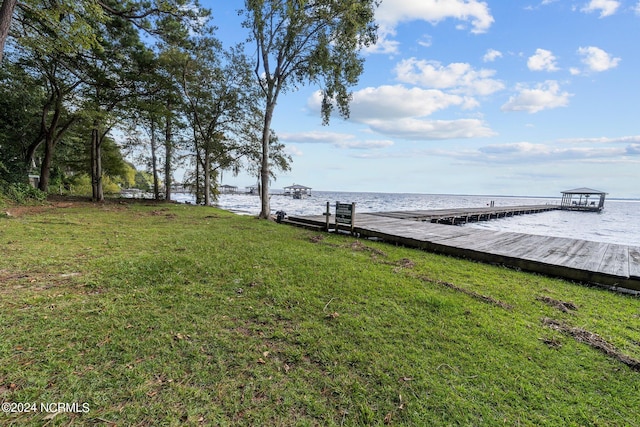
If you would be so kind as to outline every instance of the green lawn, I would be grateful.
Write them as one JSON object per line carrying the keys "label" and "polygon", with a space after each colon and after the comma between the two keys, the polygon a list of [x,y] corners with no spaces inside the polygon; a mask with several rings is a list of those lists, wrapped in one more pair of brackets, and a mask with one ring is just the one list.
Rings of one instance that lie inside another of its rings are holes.
{"label": "green lawn", "polygon": [[[640,370],[632,364],[640,358],[640,299],[569,282],[345,236],[326,235],[204,207],[113,202],[100,205],[79,202],[0,218],[0,400],[17,410],[34,403],[38,412],[0,413],[0,425],[46,426],[318,425],[488,425],[627,426],[640,424]],[[60,412],[40,404],[67,403]],[[591,343],[575,338],[588,335]]]}

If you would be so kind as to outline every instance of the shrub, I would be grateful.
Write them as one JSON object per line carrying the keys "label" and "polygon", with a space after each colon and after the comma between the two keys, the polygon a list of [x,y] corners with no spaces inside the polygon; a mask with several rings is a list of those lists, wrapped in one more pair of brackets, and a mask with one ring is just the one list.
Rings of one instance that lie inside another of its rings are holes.
{"label": "shrub", "polygon": [[9,200],[21,204],[31,202],[41,202],[45,200],[47,196],[46,193],[26,183],[9,183],[1,186],[2,193]]}

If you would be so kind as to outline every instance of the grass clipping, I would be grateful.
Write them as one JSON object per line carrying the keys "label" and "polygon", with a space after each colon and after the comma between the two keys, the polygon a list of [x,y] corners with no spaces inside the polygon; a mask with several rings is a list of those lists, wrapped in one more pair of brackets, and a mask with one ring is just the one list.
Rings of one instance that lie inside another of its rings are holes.
{"label": "grass clipping", "polygon": [[570,335],[579,342],[585,343],[596,349],[601,351],[608,356],[613,358],[623,363],[636,371],[640,371],[640,361],[626,355],[621,352],[614,346],[595,333],[590,332],[581,328],[573,327],[557,320],[547,318],[543,318],[542,323],[546,326],[564,333]]}

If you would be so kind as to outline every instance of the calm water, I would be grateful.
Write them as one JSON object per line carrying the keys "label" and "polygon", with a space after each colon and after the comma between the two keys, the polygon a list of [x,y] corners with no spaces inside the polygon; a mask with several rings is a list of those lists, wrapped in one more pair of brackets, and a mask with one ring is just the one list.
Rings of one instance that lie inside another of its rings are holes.
{"label": "calm water", "polygon": [[[463,226],[494,230],[573,238],[603,242],[640,246],[640,200],[615,200],[607,199],[603,213],[556,211],[497,219],[489,221],[469,224]],[[317,215],[326,211],[326,202],[330,201],[332,213],[337,201],[347,203],[356,202],[356,212],[367,212],[439,209],[473,207],[486,207],[492,200],[497,206],[505,206],[547,204],[560,204],[560,196],[553,198],[526,198],[518,197],[406,194],[339,192],[316,192],[310,198],[299,200],[275,194],[271,198],[272,213],[283,209],[288,215]],[[246,214],[258,214],[260,210],[260,201],[258,196],[243,195],[221,195],[218,204],[220,208]],[[189,195],[178,195],[177,201],[193,201]]]}

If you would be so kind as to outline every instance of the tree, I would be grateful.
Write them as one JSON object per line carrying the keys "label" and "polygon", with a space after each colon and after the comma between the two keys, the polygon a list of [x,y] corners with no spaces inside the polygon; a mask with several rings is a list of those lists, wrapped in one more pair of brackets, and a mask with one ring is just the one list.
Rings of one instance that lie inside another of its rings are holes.
{"label": "tree", "polygon": [[2,61],[5,43],[8,36],[13,13],[17,4],[17,0],[3,0],[0,9],[0,64]]}
{"label": "tree", "polygon": [[40,106],[45,103],[46,93],[41,80],[26,71],[24,67],[12,62],[7,62],[5,67],[0,68],[0,164],[0,179],[9,182],[25,182],[32,166],[31,162],[27,161],[29,146],[39,137],[40,121],[38,117],[41,113]]}
{"label": "tree", "polygon": [[[269,175],[270,179],[275,179],[276,175],[275,170],[286,172],[291,170],[292,157],[286,153],[284,144],[279,142],[274,130],[270,130],[269,157]],[[248,164],[247,169],[250,174],[257,176],[260,181],[262,166],[262,146],[260,133],[258,132],[249,152],[247,155]],[[261,194],[261,188],[259,188],[259,194]]]}
{"label": "tree", "polygon": [[98,27],[94,31],[101,41],[100,48],[82,52],[81,59],[76,65],[77,74],[82,72],[86,90],[83,95],[85,115],[90,116],[91,126],[90,139],[91,155],[92,201],[104,201],[102,151],[104,142],[108,134],[117,123],[128,116],[128,107],[138,105],[133,101],[136,97],[138,77],[146,71],[147,51],[140,39],[138,31],[131,22],[116,15]]}
{"label": "tree", "polygon": [[40,174],[39,189],[47,193],[54,152],[57,145],[64,136],[79,119],[80,115],[69,107],[70,101],[76,89],[82,82],[60,65],[55,58],[37,58],[32,64],[45,79],[47,92],[47,99],[41,107],[39,134],[28,147],[25,158],[25,164],[31,164],[37,149],[42,145],[43,153],[40,168]]}
{"label": "tree", "polygon": [[[28,161],[40,146],[44,147],[40,184],[41,188],[46,190],[54,147],[80,116],[91,115],[91,170],[94,200],[103,200],[101,152],[102,144],[114,123],[118,113],[122,113],[125,101],[131,101],[138,77],[146,71],[143,67],[136,67],[144,49],[139,36],[140,30],[170,38],[174,32],[184,34],[201,24],[200,18],[208,15],[208,11],[200,9],[196,3],[189,0],[163,0],[118,2],[113,0],[19,0],[15,6],[16,13],[12,33],[21,49],[15,49],[16,54],[31,63],[31,68],[46,78],[49,97],[43,108],[40,136],[28,147]],[[171,123],[167,120],[166,135],[171,139]]]}
{"label": "tree", "polygon": [[254,113],[254,107],[260,100],[248,60],[240,51],[239,47],[224,51],[219,41],[212,37],[205,37],[196,41],[191,51],[181,57],[182,80],[181,87],[188,106],[188,116],[193,133],[196,167],[195,181],[196,185],[196,195],[203,194],[205,204],[209,205],[217,192],[216,178],[223,169],[239,170],[241,158],[245,157],[249,151],[250,141],[243,133],[247,123],[258,118]]}
{"label": "tree", "polygon": [[269,148],[271,123],[278,98],[283,91],[309,82],[322,85],[322,121],[327,124],[335,103],[342,117],[348,117],[350,96],[348,88],[356,84],[363,69],[363,60],[359,54],[361,48],[375,42],[377,28],[374,22],[374,12],[379,3],[377,0],[245,0],[245,27],[249,29],[256,46],[256,61],[255,70],[265,101],[265,111],[262,132],[261,178],[262,188],[260,218],[268,218],[270,213],[268,189],[269,177]]}
{"label": "tree", "polygon": [[129,21],[140,30],[156,35],[165,31],[156,24],[168,16],[188,31],[200,25],[201,18],[210,14],[207,10],[201,8],[196,0],[130,0],[124,1],[102,0],[3,0],[0,9],[0,64],[2,60],[6,40],[9,36],[14,11],[18,11],[22,19],[26,18],[32,22],[34,33],[20,36],[21,45],[39,49],[43,51],[55,51],[59,53],[73,53],[79,48],[86,49],[99,48],[101,42],[93,30],[97,24],[106,22],[111,16]]}

